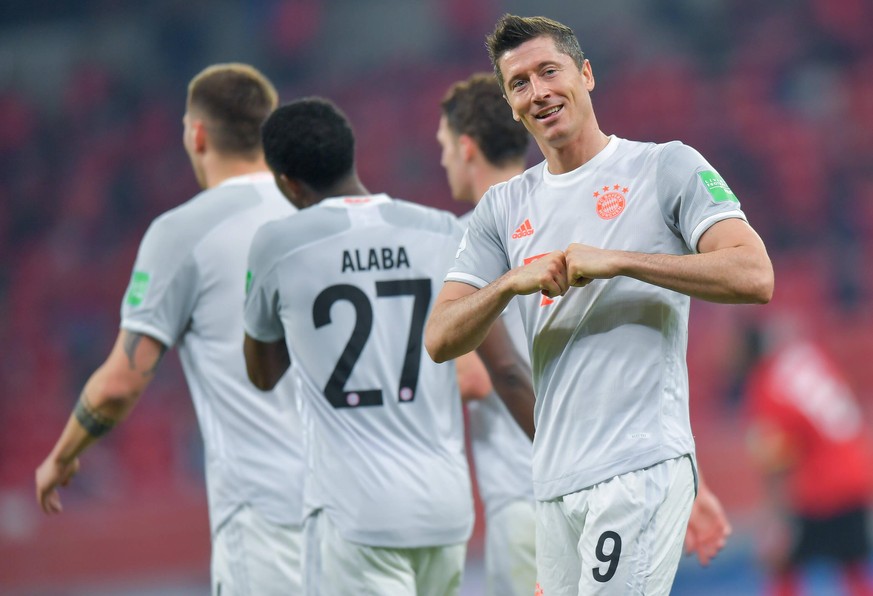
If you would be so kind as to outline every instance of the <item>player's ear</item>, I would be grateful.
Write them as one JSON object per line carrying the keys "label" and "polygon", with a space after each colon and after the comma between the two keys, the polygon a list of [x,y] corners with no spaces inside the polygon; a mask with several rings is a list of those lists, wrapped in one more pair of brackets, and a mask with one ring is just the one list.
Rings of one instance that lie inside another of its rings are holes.
{"label": "player's ear", "polygon": [[474,157],[477,147],[476,143],[468,134],[461,134],[458,138],[458,144],[463,161],[469,161]]}
{"label": "player's ear", "polygon": [[503,98],[511,108],[512,112],[513,119],[518,122],[520,122],[520,117],[509,101],[505,93],[504,92],[503,97]]}
{"label": "player's ear", "polygon": [[588,59],[585,59],[582,66],[581,73],[584,80],[586,88],[589,92],[593,90],[595,86],[595,81],[592,68],[590,63]]}
{"label": "player's ear", "polygon": [[292,201],[297,198],[298,189],[295,181],[291,179],[284,174],[275,174],[275,180],[278,187],[282,194]]}
{"label": "player's ear", "polygon": [[206,126],[202,120],[196,120],[191,123],[193,147],[197,153],[203,153],[206,148],[206,135],[207,137]]}

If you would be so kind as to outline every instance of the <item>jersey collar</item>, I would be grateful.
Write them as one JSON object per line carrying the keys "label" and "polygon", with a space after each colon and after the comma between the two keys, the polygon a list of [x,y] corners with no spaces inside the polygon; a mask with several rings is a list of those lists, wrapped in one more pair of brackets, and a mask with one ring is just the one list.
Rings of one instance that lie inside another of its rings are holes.
{"label": "jersey collar", "polygon": [[386,203],[391,201],[390,197],[384,193],[370,195],[363,195],[336,197],[328,198],[321,201],[320,204],[326,207],[339,208],[349,208],[374,205],[379,204]]}
{"label": "jersey collar", "polygon": [[225,186],[247,184],[258,182],[262,182],[274,179],[272,173],[268,172],[257,172],[257,173],[241,175],[228,178],[221,182],[217,187]]}
{"label": "jersey collar", "polygon": [[543,161],[543,179],[546,184],[557,187],[564,187],[576,184],[585,174],[594,170],[613,155],[617,149],[621,139],[614,135],[610,135],[607,145],[591,159],[572,171],[561,174],[553,174],[549,172],[547,163]]}

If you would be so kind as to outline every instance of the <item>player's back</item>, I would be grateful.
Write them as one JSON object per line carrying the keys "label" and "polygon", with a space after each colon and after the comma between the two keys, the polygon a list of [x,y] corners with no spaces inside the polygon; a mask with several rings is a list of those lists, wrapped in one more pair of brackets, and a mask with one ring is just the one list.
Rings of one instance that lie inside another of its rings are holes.
{"label": "player's back", "polygon": [[301,523],[303,462],[299,420],[293,403],[293,385],[286,379],[271,393],[259,392],[248,380],[242,355],[243,311],[247,249],[256,231],[264,223],[296,212],[278,190],[271,175],[265,173],[235,177],[205,191],[154,220],[140,247],[132,283],[122,310],[122,328],[150,335],[168,346],[177,346],[197,416],[205,449],[205,466],[211,525],[213,532],[235,511],[247,503],[274,523],[295,524]]}
{"label": "player's back", "polygon": [[417,547],[456,543],[467,540],[472,526],[472,498],[463,440],[463,420],[453,364],[436,365],[423,350],[422,337],[425,320],[461,237],[461,228],[452,214],[379,195],[324,200],[290,218],[264,226],[254,241],[250,263],[267,279],[253,280],[251,300],[276,300],[291,358],[298,375],[310,469],[306,484],[306,510],[323,509],[345,539],[374,546]]}

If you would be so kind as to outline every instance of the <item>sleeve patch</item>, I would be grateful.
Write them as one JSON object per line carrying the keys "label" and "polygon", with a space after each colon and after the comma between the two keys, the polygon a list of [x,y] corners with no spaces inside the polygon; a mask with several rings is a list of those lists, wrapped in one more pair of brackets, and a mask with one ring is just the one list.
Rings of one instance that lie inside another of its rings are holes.
{"label": "sleeve patch", "polygon": [[145,297],[149,285],[150,277],[148,273],[140,271],[134,271],[127,291],[126,300],[127,304],[134,307],[141,305]]}
{"label": "sleeve patch", "polygon": [[712,197],[713,201],[717,203],[726,202],[732,202],[739,203],[738,199],[728,186],[724,180],[717,172],[710,170],[705,170],[697,173],[704,184],[706,188]]}

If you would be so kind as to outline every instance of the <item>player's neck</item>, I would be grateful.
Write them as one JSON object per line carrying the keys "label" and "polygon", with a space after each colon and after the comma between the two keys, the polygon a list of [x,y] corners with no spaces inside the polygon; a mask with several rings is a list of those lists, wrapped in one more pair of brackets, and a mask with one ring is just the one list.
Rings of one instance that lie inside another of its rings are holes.
{"label": "player's neck", "polygon": [[506,181],[513,177],[522,173],[525,169],[525,161],[515,162],[510,165],[504,167],[500,167],[489,165],[484,167],[475,181],[473,185],[474,195],[472,202],[473,206],[477,204],[488,189],[495,185]]}
{"label": "player's neck", "polygon": [[547,161],[548,171],[552,174],[563,174],[575,170],[589,161],[605,148],[609,141],[609,137],[596,127],[589,132],[579,135],[574,139],[565,144],[557,147],[547,145],[537,142]]}
{"label": "player's neck", "polygon": [[206,188],[212,188],[231,178],[254,174],[265,173],[269,173],[269,169],[262,157],[252,160],[248,160],[237,158],[226,158],[216,157],[211,160],[204,162],[203,166]]}
{"label": "player's neck", "polygon": [[353,173],[330,188],[323,192],[319,193],[319,201],[326,198],[355,196],[370,195],[369,191],[363,186],[356,173]]}

